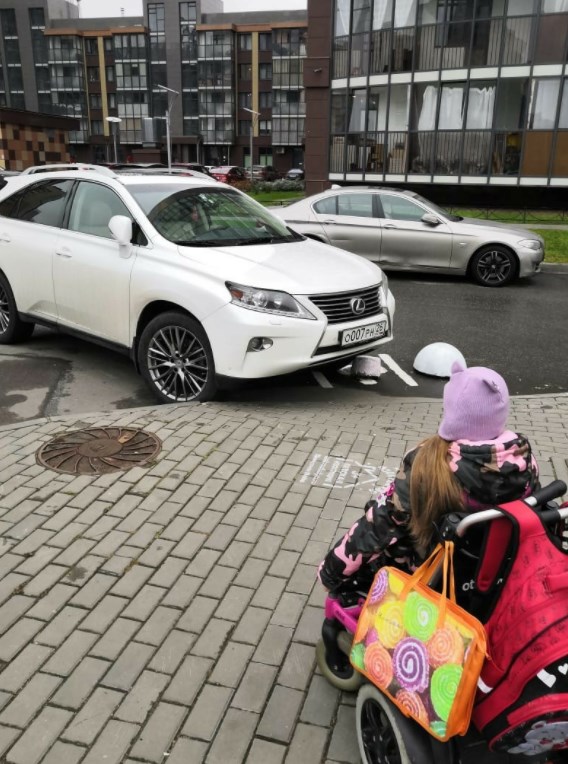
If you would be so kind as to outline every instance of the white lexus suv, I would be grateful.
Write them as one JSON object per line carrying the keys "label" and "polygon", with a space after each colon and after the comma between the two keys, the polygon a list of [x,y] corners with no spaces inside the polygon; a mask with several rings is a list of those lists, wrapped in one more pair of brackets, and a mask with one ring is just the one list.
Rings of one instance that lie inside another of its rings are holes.
{"label": "white lexus suv", "polygon": [[273,376],[365,353],[392,339],[395,303],[382,270],[369,261],[297,234],[244,193],[209,180],[171,176],[119,175],[103,170],[66,170],[15,177],[0,192],[0,343],[22,342],[31,336],[35,323],[50,326],[130,354],[147,384],[162,402],[179,402],[212,399],[222,377],[248,379]]}

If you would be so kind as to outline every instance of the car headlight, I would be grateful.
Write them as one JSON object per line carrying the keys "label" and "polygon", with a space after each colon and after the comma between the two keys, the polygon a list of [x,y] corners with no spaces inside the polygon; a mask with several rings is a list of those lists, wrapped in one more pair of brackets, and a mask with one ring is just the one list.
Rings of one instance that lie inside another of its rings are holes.
{"label": "car headlight", "polygon": [[388,278],[384,272],[383,271],[382,276],[381,284],[384,296],[385,304],[386,305],[388,298],[389,289],[389,285]]}
{"label": "car headlight", "polygon": [[226,285],[231,295],[232,303],[241,307],[261,312],[284,316],[315,320],[314,316],[293,297],[287,293],[277,291],[260,289],[227,282]]}
{"label": "car headlight", "polygon": [[519,245],[536,251],[541,250],[542,246],[540,241],[535,239],[526,239],[519,241]]}

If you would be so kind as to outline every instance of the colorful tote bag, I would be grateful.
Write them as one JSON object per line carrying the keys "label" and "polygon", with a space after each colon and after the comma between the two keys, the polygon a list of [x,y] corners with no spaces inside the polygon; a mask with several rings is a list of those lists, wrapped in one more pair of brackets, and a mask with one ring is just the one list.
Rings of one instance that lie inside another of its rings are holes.
{"label": "colorful tote bag", "polygon": [[[456,604],[453,568],[453,542],[446,542],[444,546],[439,545],[421,567],[411,576],[393,567],[383,567],[376,575],[359,618],[350,656],[351,664],[387,695],[404,714],[413,718],[438,740],[445,741],[455,735],[464,735],[468,728],[478,680],[486,653],[486,635],[481,623]],[[443,589],[441,594],[430,588],[427,583],[443,564]]]}

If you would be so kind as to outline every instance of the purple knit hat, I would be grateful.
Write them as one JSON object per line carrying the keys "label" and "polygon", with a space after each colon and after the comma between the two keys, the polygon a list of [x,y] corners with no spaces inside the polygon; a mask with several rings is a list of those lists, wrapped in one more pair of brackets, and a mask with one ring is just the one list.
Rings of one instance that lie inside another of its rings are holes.
{"label": "purple knit hat", "polygon": [[451,368],[451,376],[444,388],[443,401],[443,415],[438,434],[444,439],[450,441],[460,440],[481,441],[493,440],[504,432],[509,410],[509,393],[504,379],[497,373],[489,368],[479,367],[464,368],[456,361]]}

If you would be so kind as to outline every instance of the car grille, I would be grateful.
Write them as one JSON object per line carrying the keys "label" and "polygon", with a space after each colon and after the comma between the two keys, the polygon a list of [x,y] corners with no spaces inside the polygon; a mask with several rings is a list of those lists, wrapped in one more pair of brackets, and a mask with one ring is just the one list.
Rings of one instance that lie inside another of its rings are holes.
{"label": "car grille", "polygon": [[[310,295],[309,299],[326,315],[329,324],[334,324],[357,320],[375,315],[382,312],[379,285],[364,289],[341,293]],[[361,299],[364,303],[364,311],[358,312],[353,311],[352,300]]]}

